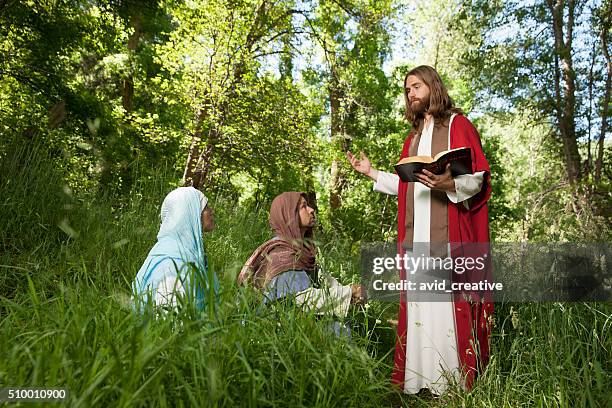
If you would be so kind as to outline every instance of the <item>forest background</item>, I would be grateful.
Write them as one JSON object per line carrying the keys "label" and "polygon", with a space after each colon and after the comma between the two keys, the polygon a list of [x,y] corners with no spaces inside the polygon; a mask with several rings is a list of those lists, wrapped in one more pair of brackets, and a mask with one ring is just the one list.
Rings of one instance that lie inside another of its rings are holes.
{"label": "forest background", "polygon": [[[356,344],[338,345],[303,319],[294,319],[302,342],[255,316],[252,330],[236,324],[235,297],[245,296],[232,285],[236,274],[252,250],[270,235],[266,225],[267,210],[274,195],[288,190],[308,192],[318,212],[319,262],[344,283],[358,280],[359,245],[366,242],[392,242],[396,237],[396,198],[372,192],[371,182],[351,170],[344,152],[364,150],[377,168],[391,171],[410,127],[403,118],[402,80],[408,69],[425,63],[439,70],[453,99],[479,130],[492,171],[493,191],[489,206],[493,242],[611,242],[612,198],[609,119],[612,70],[610,55],[612,2],[602,1],[318,0],[166,1],[0,0],[0,197],[0,316],[2,320],[0,385],[68,386],[72,405],[114,400],[126,405],[173,403],[171,397],[199,405],[218,404],[279,405],[281,389],[293,405],[316,405],[393,403],[399,400],[434,405],[477,403],[513,406],[515,402],[561,406],[577,400],[587,405],[604,405],[611,381],[610,304],[537,304],[499,305],[493,347],[498,354],[473,394],[458,389],[441,402],[396,395],[388,384],[393,343],[393,306],[374,303],[370,309],[355,311]],[[215,322],[185,324],[188,335],[177,336],[172,322],[135,323],[126,305],[130,282],[156,237],[160,201],[169,190],[180,185],[194,185],[212,199],[220,225],[206,241],[209,255],[227,290]],[[262,330],[273,330],[266,347],[278,349],[276,356],[261,354],[264,345],[251,341]],[[304,357],[291,367],[283,352]],[[310,358],[322,359],[328,365],[313,368]],[[224,341],[201,342],[204,335]],[[247,299],[238,313],[249,313]]]}

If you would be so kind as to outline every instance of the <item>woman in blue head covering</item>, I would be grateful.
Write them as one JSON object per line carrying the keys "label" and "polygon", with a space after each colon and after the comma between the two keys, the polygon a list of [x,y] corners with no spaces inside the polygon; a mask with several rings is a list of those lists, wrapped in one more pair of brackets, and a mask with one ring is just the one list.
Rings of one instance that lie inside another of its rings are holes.
{"label": "woman in blue head covering", "polygon": [[[132,286],[137,304],[151,303],[160,306],[176,308],[180,299],[194,303],[198,310],[204,310],[211,293],[216,297],[220,288],[216,274],[208,270],[208,264],[203,242],[202,233],[214,230],[214,218],[212,210],[207,204],[208,200],[203,193],[192,187],[180,187],[169,193],[163,201],[161,211],[161,226],[157,236],[157,240],[137,274]],[[212,273],[211,280],[208,273]]]}

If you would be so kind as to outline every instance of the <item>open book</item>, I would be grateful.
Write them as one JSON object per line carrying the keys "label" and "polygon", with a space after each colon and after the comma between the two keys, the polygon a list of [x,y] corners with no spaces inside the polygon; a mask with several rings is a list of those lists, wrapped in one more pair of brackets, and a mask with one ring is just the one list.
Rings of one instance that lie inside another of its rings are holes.
{"label": "open book", "polygon": [[445,172],[446,166],[449,162],[451,165],[451,172],[453,177],[464,174],[472,174],[471,149],[468,147],[457,148],[443,151],[435,155],[433,158],[428,156],[413,156],[405,158],[399,161],[394,167],[401,180],[405,182],[416,182],[418,180],[414,173],[420,172],[425,169],[437,175]]}

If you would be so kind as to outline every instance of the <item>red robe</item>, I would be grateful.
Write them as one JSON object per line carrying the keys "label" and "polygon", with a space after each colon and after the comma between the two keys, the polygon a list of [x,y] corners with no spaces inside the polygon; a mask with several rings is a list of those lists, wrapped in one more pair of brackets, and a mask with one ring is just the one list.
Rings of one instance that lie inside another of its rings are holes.
{"label": "red robe", "polygon": [[[449,242],[451,246],[451,256],[455,257],[461,253],[461,243],[489,243],[488,207],[487,202],[491,194],[490,175],[490,167],[484,155],[479,135],[470,121],[462,115],[457,115],[452,122],[450,132],[450,149],[461,147],[470,147],[472,155],[472,172],[485,171],[483,185],[480,192],[468,200],[469,210],[461,203],[448,202],[448,220]],[[471,389],[476,373],[482,370],[488,362],[489,348],[490,321],[493,311],[493,303],[488,293],[469,293],[480,302],[469,303],[461,294],[455,294],[453,301],[454,307],[458,353],[467,389]],[[406,295],[403,291],[400,298],[397,340],[392,381],[404,387],[406,357],[405,348],[407,332]],[[398,191],[398,252],[403,257],[404,251],[401,245],[405,238],[406,202],[408,183],[400,180]],[[473,281],[489,278],[488,282],[492,282],[490,256],[487,256],[486,266],[479,276],[463,274],[463,278]],[[414,133],[411,132],[405,141],[400,159],[408,156],[409,146]],[[403,268],[400,272],[400,279],[407,279]],[[460,278],[457,274],[453,274],[453,279]],[[474,331],[478,337],[474,340]],[[479,350],[473,350],[475,344]]]}

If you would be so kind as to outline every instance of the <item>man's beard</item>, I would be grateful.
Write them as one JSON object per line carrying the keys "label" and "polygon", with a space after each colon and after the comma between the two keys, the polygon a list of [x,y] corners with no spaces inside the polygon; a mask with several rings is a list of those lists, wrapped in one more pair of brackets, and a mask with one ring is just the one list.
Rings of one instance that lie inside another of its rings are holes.
{"label": "man's beard", "polygon": [[410,108],[414,115],[418,117],[419,116],[424,116],[425,112],[428,110],[429,106],[429,98],[428,98],[424,100],[420,99],[414,99],[410,104]]}

